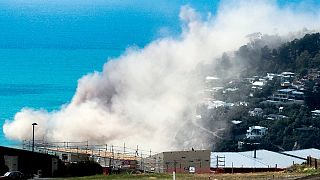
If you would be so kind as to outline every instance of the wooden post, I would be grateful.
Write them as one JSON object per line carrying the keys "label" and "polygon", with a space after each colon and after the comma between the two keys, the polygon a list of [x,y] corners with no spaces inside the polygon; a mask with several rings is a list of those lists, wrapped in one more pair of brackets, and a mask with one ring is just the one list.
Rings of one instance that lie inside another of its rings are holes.
{"label": "wooden post", "polygon": [[123,155],[123,159],[125,156],[125,151],[126,153],[125,144],[124,142],[124,148]]}
{"label": "wooden post", "polygon": [[[104,159],[105,163],[105,167],[107,167],[106,162],[106,156],[107,150],[106,148]],[[110,163],[109,166],[110,168]]]}
{"label": "wooden post", "polygon": [[233,161],[232,164],[232,175],[234,172],[233,165]]}
{"label": "wooden post", "polygon": [[219,162],[219,157],[217,155],[216,162],[216,167],[218,170]]}
{"label": "wooden post", "polygon": [[143,168],[144,164],[143,164],[142,151],[141,153],[141,160],[140,164],[141,162],[141,168],[143,169],[140,169],[144,171],[144,166]]}
{"label": "wooden post", "polygon": [[112,166],[114,166],[114,153],[113,144],[112,147]]}

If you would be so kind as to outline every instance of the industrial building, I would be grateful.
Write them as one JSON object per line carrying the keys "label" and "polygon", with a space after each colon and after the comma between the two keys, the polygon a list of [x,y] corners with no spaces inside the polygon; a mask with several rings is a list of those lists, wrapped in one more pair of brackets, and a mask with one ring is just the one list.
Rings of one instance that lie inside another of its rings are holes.
{"label": "industrial building", "polygon": [[59,170],[58,169],[59,159],[57,156],[25,150],[18,149],[0,146],[0,172],[3,173],[7,171],[20,171],[25,174],[28,175],[39,174],[44,177],[50,177],[54,175],[55,171]]}
{"label": "industrial building", "polygon": [[318,149],[312,148],[308,148],[310,149],[303,149],[299,150],[287,151],[282,152],[282,153],[291,155],[302,158],[307,158],[308,156],[318,159],[320,159],[320,150]]}
{"label": "industrial building", "polygon": [[299,156],[291,155],[292,154],[296,154],[291,151],[281,152],[276,152],[265,150],[253,150],[255,151],[233,152],[211,152],[211,167],[213,171],[220,169],[222,169],[226,172],[251,172],[274,171],[278,171],[283,170],[295,164],[300,164],[305,163],[309,155],[301,153]]}
{"label": "industrial building", "polygon": [[210,150],[194,150],[190,151],[181,151],[163,152],[149,157],[144,159],[144,167],[143,165],[145,171],[161,173],[170,173],[174,172],[181,173],[210,173]]}
{"label": "industrial building", "polygon": [[320,150],[316,149],[308,149],[292,151],[276,152],[265,150],[259,150],[239,152],[212,152],[208,150],[175,151],[158,153],[152,153],[152,151],[147,151],[136,148],[123,147],[110,145],[90,145],[86,142],[82,144],[78,142],[68,142],[61,145],[44,143],[37,143],[36,153],[31,151],[15,149],[3,147],[0,148],[1,160],[0,169],[6,166],[11,170],[18,170],[27,173],[35,173],[40,169],[44,176],[52,176],[58,167],[58,162],[71,163],[77,163],[85,161],[94,161],[100,164],[107,173],[111,171],[119,172],[124,171],[137,171],[163,173],[208,173],[221,170],[228,173],[245,172],[274,171],[281,171],[295,164],[300,164],[304,163],[314,166],[318,165],[320,157]]}

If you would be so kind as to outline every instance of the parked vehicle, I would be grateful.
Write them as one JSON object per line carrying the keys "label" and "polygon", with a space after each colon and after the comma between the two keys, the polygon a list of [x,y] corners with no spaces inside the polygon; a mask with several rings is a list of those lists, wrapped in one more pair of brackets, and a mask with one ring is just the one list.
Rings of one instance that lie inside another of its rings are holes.
{"label": "parked vehicle", "polygon": [[26,178],[23,173],[22,173],[19,171],[10,171],[12,172],[8,172],[3,175],[5,176],[0,176],[0,180],[25,180]]}

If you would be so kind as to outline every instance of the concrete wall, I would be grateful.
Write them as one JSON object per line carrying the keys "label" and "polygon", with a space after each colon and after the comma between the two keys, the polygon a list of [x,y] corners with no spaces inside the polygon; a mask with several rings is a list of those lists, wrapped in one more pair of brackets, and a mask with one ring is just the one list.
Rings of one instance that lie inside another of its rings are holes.
{"label": "concrete wall", "polygon": [[208,150],[198,150],[194,151],[180,151],[166,152],[160,153],[150,157],[150,158],[145,159],[145,163],[144,167],[146,171],[163,172],[171,173],[174,171],[178,173],[189,173],[190,167],[194,169],[196,174],[197,173],[209,173],[210,171],[210,151]]}

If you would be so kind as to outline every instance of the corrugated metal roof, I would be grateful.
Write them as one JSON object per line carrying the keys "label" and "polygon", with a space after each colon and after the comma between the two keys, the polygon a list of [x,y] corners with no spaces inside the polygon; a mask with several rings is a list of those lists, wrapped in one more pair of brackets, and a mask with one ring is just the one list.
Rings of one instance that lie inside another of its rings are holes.
{"label": "corrugated metal roof", "polygon": [[319,149],[311,148],[309,149],[304,149],[300,150],[288,151],[282,152],[284,153],[292,155],[303,158],[308,158],[306,157],[310,156],[314,158],[320,159],[320,151]]}
{"label": "corrugated metal roof", "polygon": [[[222,157],[224,157],[225,165],[226,168],[232,168],[230,167],[239,168],[275,168],[277,165],[277,168],[285,168],[289,167],[294,164],[300,164],[304,162],[304,160],[279,153],[266,150],[257,150],[256,153],[256,158],[254,158],[254,151],[236,152],[211,152],[211,167],[215,168],[217,164],[217,156]],[[219,160],[223,160],[223,158],[219,158]]]}

